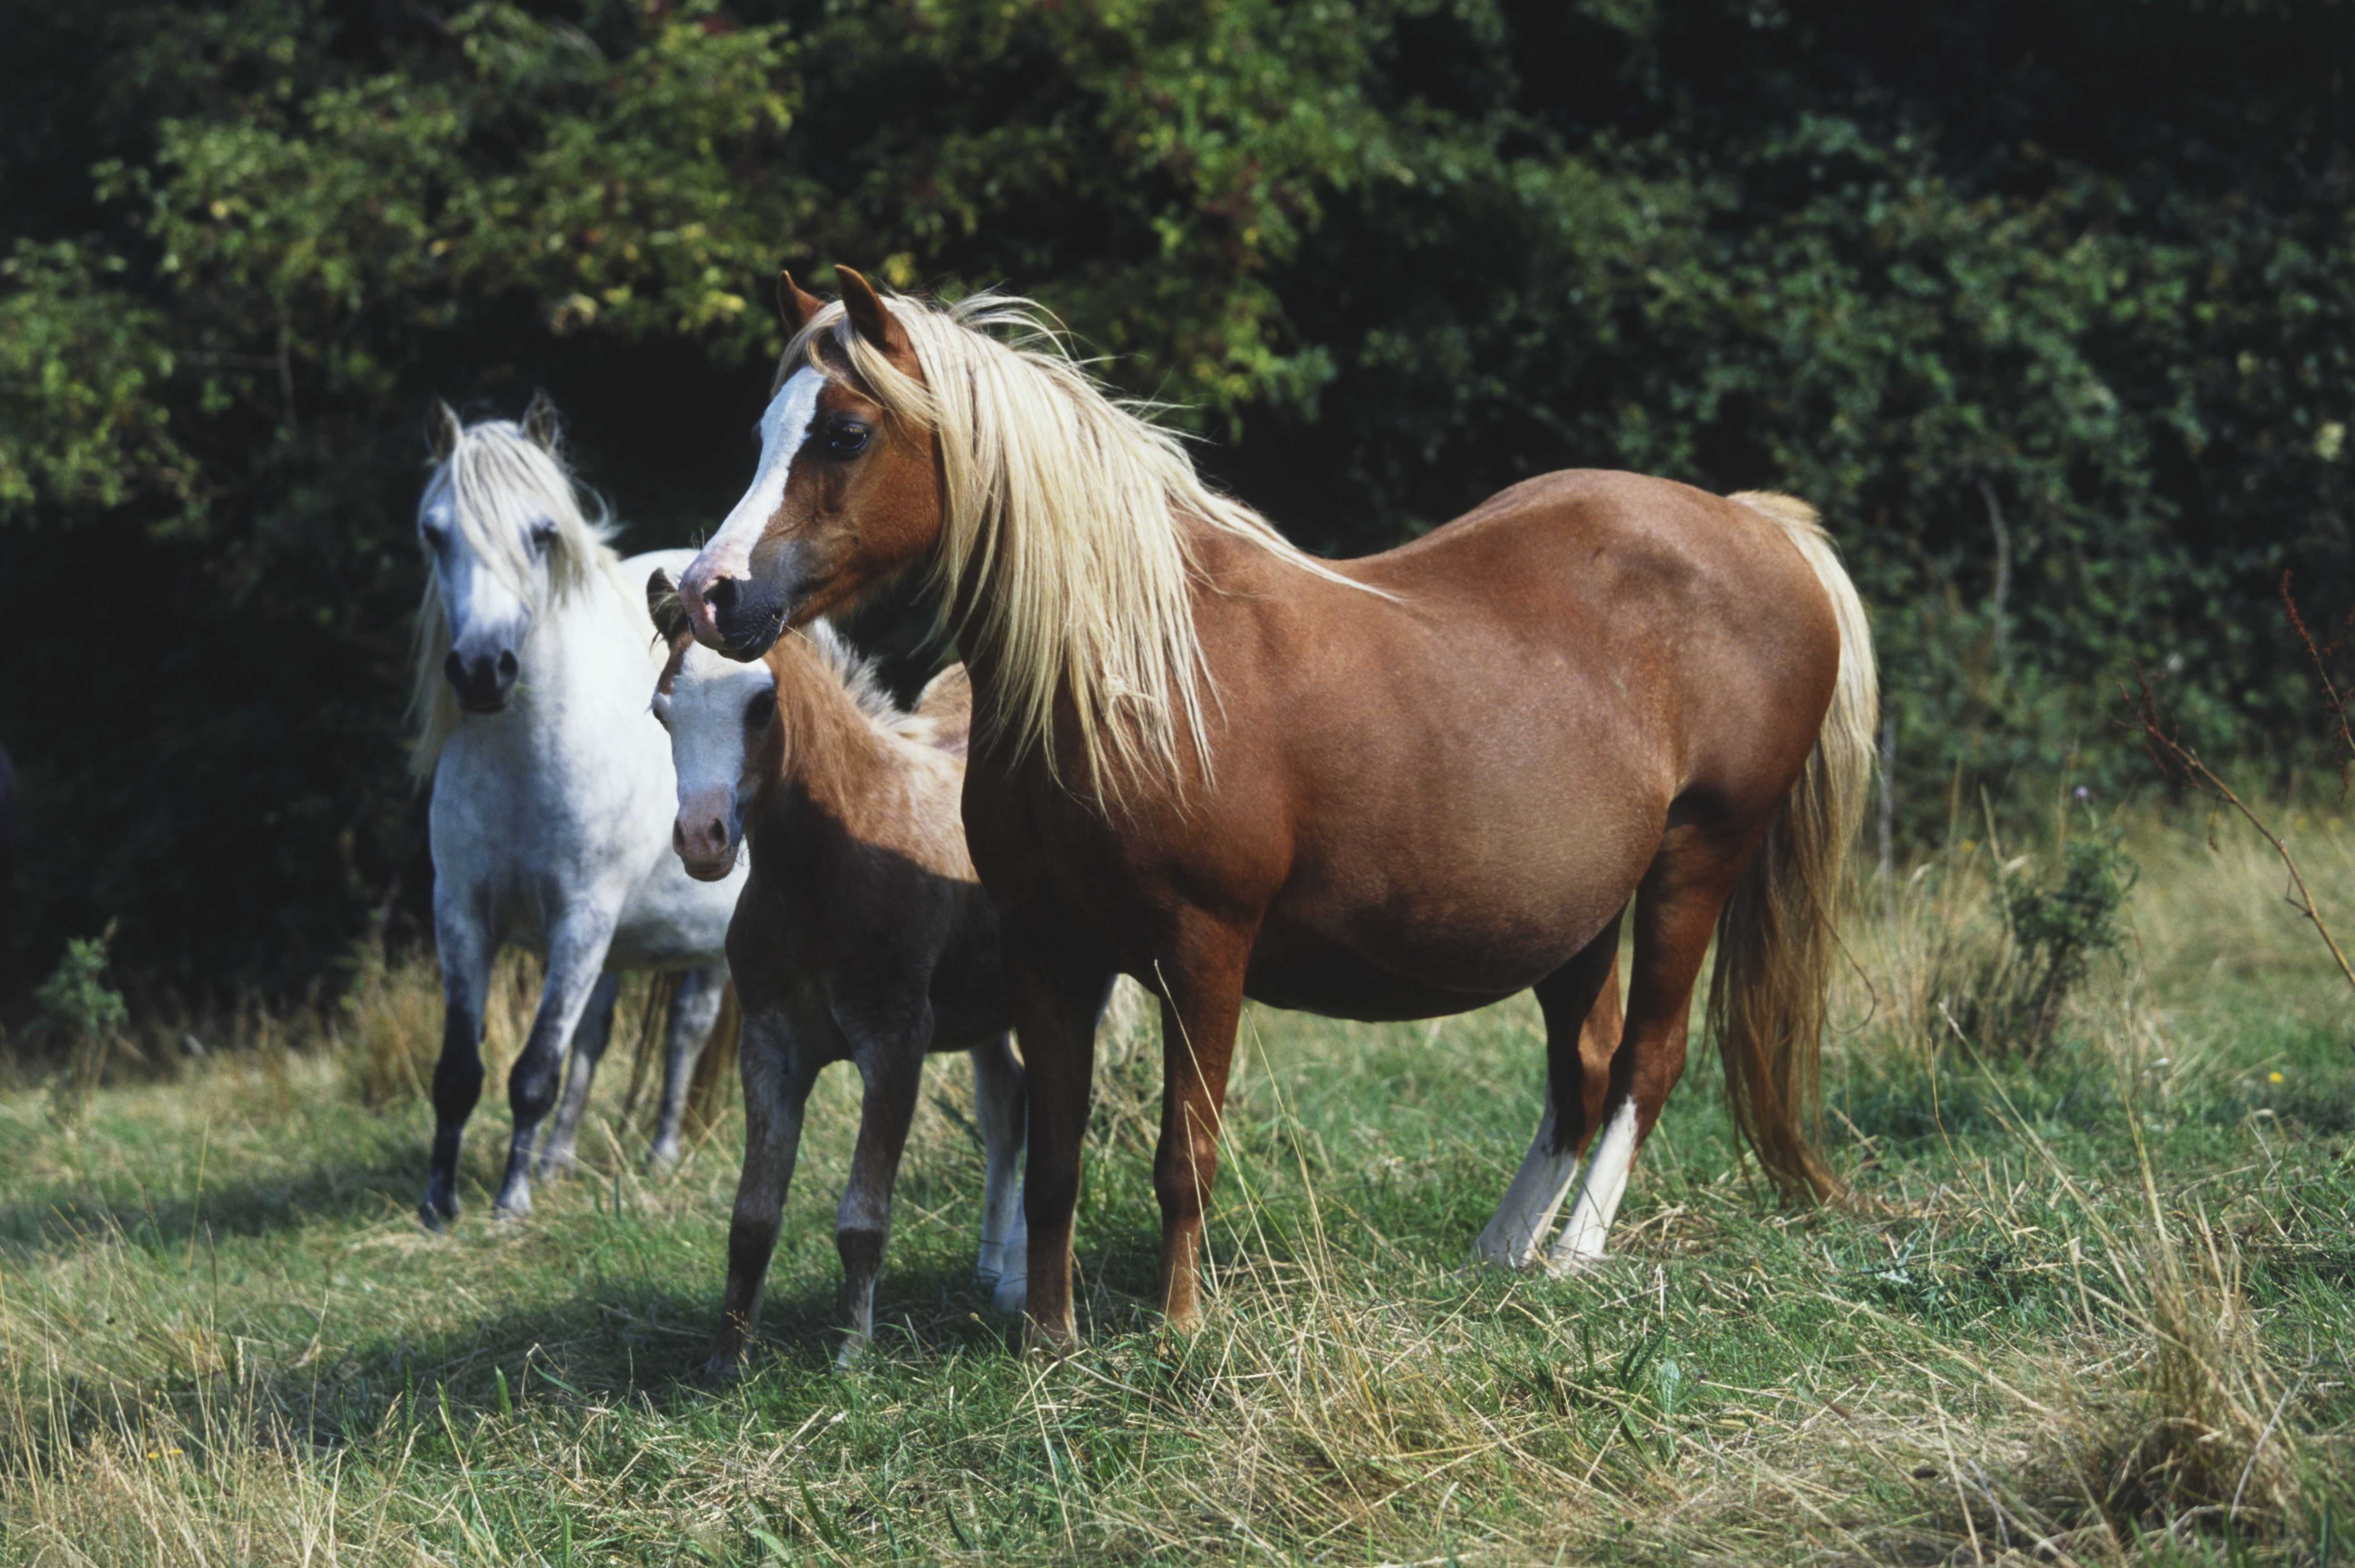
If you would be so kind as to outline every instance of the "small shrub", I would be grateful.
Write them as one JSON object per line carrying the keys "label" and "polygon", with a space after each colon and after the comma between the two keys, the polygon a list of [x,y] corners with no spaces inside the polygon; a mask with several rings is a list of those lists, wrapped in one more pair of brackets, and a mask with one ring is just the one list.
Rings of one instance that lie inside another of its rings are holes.
{"label": "small shrub", "polygon": [[2017,973],[2012,998],[2011,1036],[2025,1054],[2037,1056],[2052,1038],[2069,994],[2083,981],[2094,956],[2118,949],[2126,934],[2117,914],[2136,879],[2137,869],[2112,835],[2078,837],[2064,843],[2061,877],[2050,884],[2014,882],[2006,893],[2007,923],[2015,947]]}
{"label": "small shrub", "polygon": [[2018,860],[2003,866],[1987,895],[1995,918],[1957,924],[1955,938],[1941,946],[1934,967],[1935,1003],[1973,1049],[2039,1058],[2057,1035],[2073,995],[2081,987],[2095,959],[2122,946],[2126,933],[2119,913],[2137,872],[2113,833],[2073,837],[2062,843],[2058,875],[2037,880],[2023,875]]}
{"label": "small shrub", "polygon": [[97,937],[70,940],[58,965],[35,992],[37,1038],[65,1051],[66,1063],[51,1092],[51,1113],[63,1122],[77,1122],[103,1072],[108,1053],[128,1021],[128,1008],[121,993],[106,984],[104,977],[115,926],[111,921]]}

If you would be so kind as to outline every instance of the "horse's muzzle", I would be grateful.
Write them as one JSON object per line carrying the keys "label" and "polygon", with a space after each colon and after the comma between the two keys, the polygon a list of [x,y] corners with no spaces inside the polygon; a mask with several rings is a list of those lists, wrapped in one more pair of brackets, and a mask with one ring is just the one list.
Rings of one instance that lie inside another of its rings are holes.
{"label": "horse's muzzle", "polygon": [[766,654],[784,630],[789,616],[789,597],[782,589],[765,587],[756,579],[715,578],[706,588],[703,596],[710,635],[702,639],[716,651],[739,661],[749,662]]}
{"label": "horse's muzzle", "polygon": [[717,881],[725,879],[733,869],[741,840],[728,814],[685,805],[674,823],[673,847],[688,876],[699,881]]}
{"label": "horse's muzzle", "polygon": [[518,663],[513,650],[503,649],[495,654],[464,655],[453,649],[445,660],[444,672],[464,710],[480,715],[502,711],[518,673]]}

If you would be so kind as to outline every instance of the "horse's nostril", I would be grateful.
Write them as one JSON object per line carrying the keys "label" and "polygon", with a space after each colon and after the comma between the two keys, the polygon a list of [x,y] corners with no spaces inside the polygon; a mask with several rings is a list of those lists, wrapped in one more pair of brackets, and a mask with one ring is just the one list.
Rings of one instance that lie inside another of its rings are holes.
{"label": "horse's nostril", "polygon": [[682,822],[675,821],[674,827],[673,841],[675,851],[682,855],[687,852],[687,839]]}
{"label": "horse's nostril", "polygon": [[459,654],[453,649],[447,656],[443,667],[446,677],[453,682],[462,682],[464,678],[464,664]]}
{"label": "horse's nostril", "polygon": [[502,651],[498,657],[497,667],[499,675],[504,678],[511,678],[517,674],[518,667],[516,656],[512,651]]}
{"label": "horse's nostril", "polygon": [[704,597],[715,612],[729,610],[734,606],[738,594],[738,584],[736,580],[729,578],[717,578],[705,589]]}

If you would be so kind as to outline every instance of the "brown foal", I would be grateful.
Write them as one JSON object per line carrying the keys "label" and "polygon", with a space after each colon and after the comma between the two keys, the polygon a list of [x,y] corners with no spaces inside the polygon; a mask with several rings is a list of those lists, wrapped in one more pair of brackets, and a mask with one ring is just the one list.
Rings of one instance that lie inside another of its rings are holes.
{"label": "brown foal", "polygon": [[[1163,1000],[1166,1096],[1155,1179],[1163,1214],[1162,1307],[1181,1327],[1197,1319],[1197,1253],[1242,999],[1368,1020],[1453,1015],[1532,988],[1548,1023],[1548,1103],[1536,1139],[1479,1251],[1515,1267],[1537,1262],[1582,1155],[1592,1149],[1576,1208],[1550,1260],[1564,1267],[1598,1258],[1635,1156],[1684,1067],[1691,995],[1713,933],[1720,951],[1709,1004],[1738,1128],[1785,1191],[1813,1198],[1835,1185],[1805,1138],[1844,857],[1869,775],[1877,689],[1861,606],[1808,507],[1780,496],[1729,498],[1631,474],[1570,471],[1523,483],[1402,549],[1346,563],[1305,558],[1249,510],[1204,488],[1174,440],[1107,400],[1013,302],[987,297],[949,309],[891,298],[842,269],[843,302],[828,306],[781,281],[793,341],[764,426],[761,475],[681,584],[695,636],[739,660],[916,563],[934,572],[973,675],[976,729],[963,804],[973,861],[999,910],[1008,998],[1029,1076],[1028,1315],[1035,1334],[1059,1346],[1074,1337],[1069,1264],[1096,1020],[1114,975],[1132,974]],[[1634,927],[1624,1011],[1615,971],[1623,917]]]}
{"label": "brown foal", "polygon": [[836,1225],[850,1328],[839,1360],[853,1360],[871,1339],[874,1287],[888,1233],[892,1190],[930,1051],[970,1051],[987,1168],[978,1274],[995,1284],[1007,1245],[1021,1246],[1017,1202],[1025,1118],[1023,1072],[1009,1046],[996,915],[967,859],[959,810],[971,693],[961,666],[936,677],[911,714],[897,711],[864,664],[824,624],[778,640],[756,665],[730,664],[694,644],[668,580],[657,571],[648,584],[649,605],[671,645],[653,709],[670,733],[681,798],[673,842],[689,874],[708,881],[728,875],[741,843],[749,846],[751,868],[727,936],[742,1008],[740,1059],[747,1121],[746,1154],[731,1224],[723,1313],[706,1375],[732,1372],[752,1334],[797,1151],[805,1103],[821,1068],[838,1060],[855,1062],[865,1088],[859,1132]]}

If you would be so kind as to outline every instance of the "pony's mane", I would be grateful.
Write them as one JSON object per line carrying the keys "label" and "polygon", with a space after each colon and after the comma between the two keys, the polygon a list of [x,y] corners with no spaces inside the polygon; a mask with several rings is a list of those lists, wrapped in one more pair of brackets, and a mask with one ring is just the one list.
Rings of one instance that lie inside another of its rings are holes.
{"label": "pony's mane", "polygon": [[[462,429],[448,459],[437,464],[421,502],[421,510],[446,491],[451,498],[454,527],[479,563],[524,598],[535,615],[553,607],[533,603],[531,561],[524,542],[528,529],[544,519],[555,525],[547,554],[550,586],[558,604],[602,579],[644,619],[643,597],[620,581],[617,556],[608,542],[615,531],[598,498],[579,485],[556,453],[543,447],[513,421],[485,421]],[[429,569],[416,622],[410,714],[417,729],[410,765],[412,779],[429,782],[462,712],[442,668],[451,648],[450,631],[435,573]],[[584,512],[584,496],[596,516]]]}
{"label": "pony's mane", "polygon": [[908,335],[923,379],[911,379],[858,334],[838,301],[816,313],[784,352],[779,380],[806,363],[831,376],[843,365],[890,414],[934,432],[944,480],[943,530],[932,570],[944,618],[968,652],[986,651],[1000,684],[988,715],[992,740],[1018,758],[1036,745],[1054,771],[1054,701],[1068,691],[1077,718],[1086,791],[1101,808],[1150,774],[1178,796],[1187,784],[1177,740],[1181,714],[1197,774],[1207,784],[1213,770],[1202,697],[1217,698],[1197,634],[1189,590],[1200,575],[1179,520],[1188,517],[1304,571],[1386,598],[1295,548],[1255,511],[1204,485],[1178,436],[1105,393],[1030,301],[986,292],[944,307],[895,293],[888,305]]}
{"label": "pony's mane", "polygon": [[892,729],[910,716],[897,706],[879,677],[877,661],[858,652],[827,621],[816,620],[800,629],[799,635],[805,637],[820,664],[838,683],[862,716],[880,728]]}

